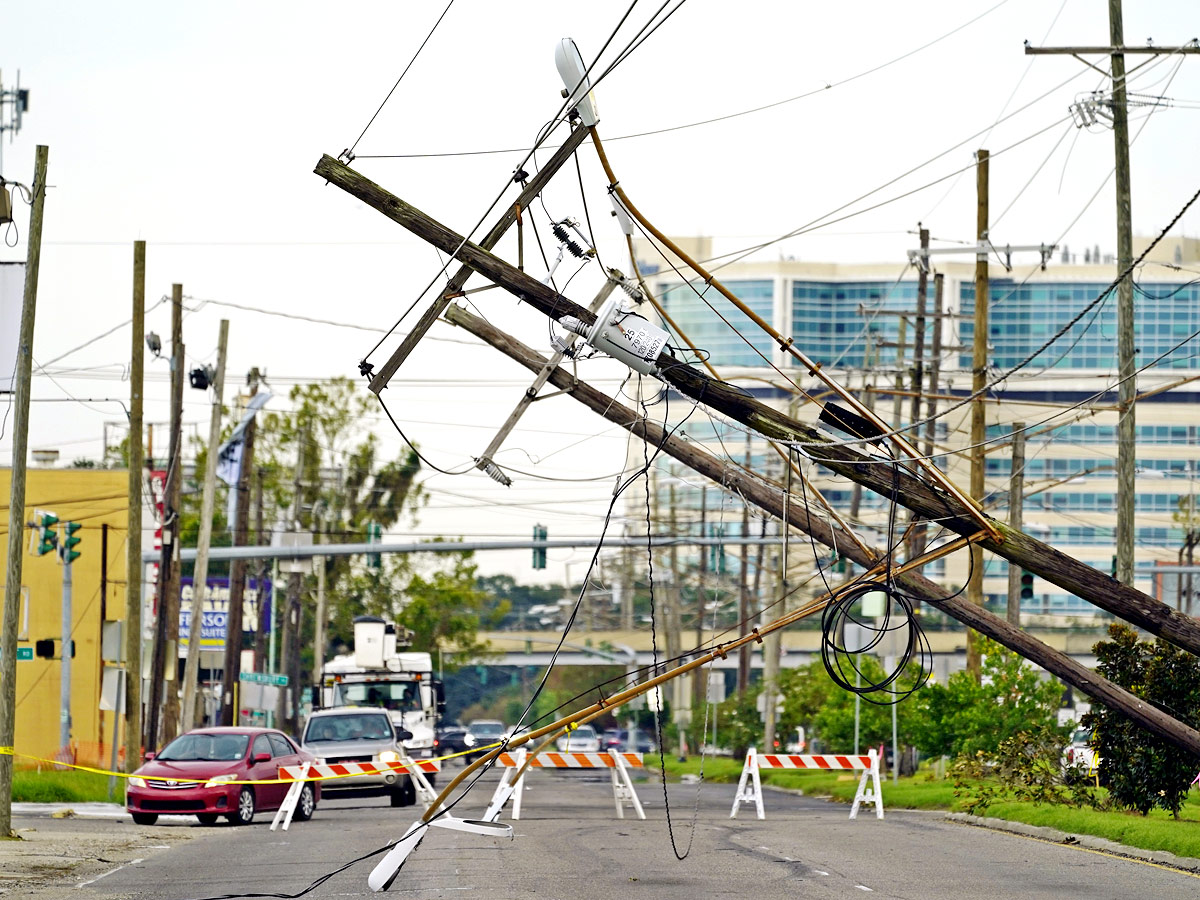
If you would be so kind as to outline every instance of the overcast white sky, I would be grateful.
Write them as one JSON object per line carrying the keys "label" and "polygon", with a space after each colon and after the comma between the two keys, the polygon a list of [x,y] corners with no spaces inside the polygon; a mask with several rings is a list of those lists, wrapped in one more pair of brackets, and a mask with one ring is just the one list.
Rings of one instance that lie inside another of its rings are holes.
{"label": "overcast white sky", "polygon": [[[257,364],[284,394],[291,381],[355,374],[379,335],[200,303],[204,299],[388,329],[441,266],[436,252],[310,172],[322,153],[336,155],[355,140],[443,9],[444,3],[363,2],[336,8],[311,2],[97,3],[45,1],[7,5],[0,54],[5,87],[19,77],[33,93],[22,133],[3,147],[3,177],[29,183],[36,143],[50,146],[50,172],[34,356],[49,361],[129,317],[133,240],[148,241],[147,298],[154,302],[179,281],[190,299],[184,337],[190,364],[214,361],[218,319],[231,319],[229,383]],[[993,242],[1114,246],[1111,131],[1073,129],[1067,107],[1105,80],[1070,57],[1026,57],[1021,45],[1107,44],[1107,0],[973,0],[836,4],[690,0],[595,90],[610,158],[628,194],[666,233],[713,235],[719,250],[733,250],[808,224],[932,159],[928,164],[845,211],[858,210],[943,179],[934,186],[762,251],[814,260],[903,262],[919,220],[940,240],[972,240],[975,220],[974,174],[952,177],[981,145],[990,149]],[[521,153],[371,160],[367,155],[444,153],[525,147],[561,103],[552,50],[560,37],[573,36],[588,61],[598,52],[628,4],[458,1],[357,147],[356,168],[458,231],[472,228],[509,176]],[[529,380],[523,371],[439,324],[386,393],[390,406],[430,458],[444,468],[460,468],[482,450]],[[1137,233],[1157,232],[1198,188],[1194,148],[1200,145],[1200,59],[1175,57],[1152,62],[1130,79],[1130,90],[1174,102],[1134,108],[1133,217]],[[537,521],[554,537],[596,533],[613,482],[549,483],[522,478],[508,491],[479,475],[429,478],[433,499],[416,533],[525,537]],[[624,463],[625,440],[568,399],[537,404],[500,460],[551,477],[610,476]],[[84,370],[34,381],[34,399],[127,398],[128,330],[120,330],[53,365]],[[99,455],[103,423],[124,418],[118,403],[34,402],[30,445],[60,448],[64,460]],[[1200,9],[1193,0],[1139,0],[1125,4],[1127,44],[1177,45],[1200,35]],[[623,240],[608,212],[603,175],[586,144],[581,173],[603,260],[624,268]],[[484,314],[536,346],[547,346],[546,320],[497,291],[476,298]],[[578,180],[568,167],[545,196],[551,215],[584,218]],[[167,362],[148,363],[147,420],[168,420]],[[812,96],[726,121],[621,141],[619,137],[726,115],[815,91]],[[481,568],[531,579],[528,552],[480,557]],[[660,5],[642,0],[604,57],[606,64]],[[586,304],[600,279],[593,265],[566,292]],[[187,390],[185,421],[207,423],[206,396]],[[613,389],[622,369],[590,362],[582,372]],[[169,309],[161,304],[148,313],[147,328],[169,336]],[[589,554],[552,551],[548,578],[564,575],[562,565]],[[19,208],[20,242],[0,259],[24,259],[25,209]],[[1180,229],[1196,235],[1200,220],[1192,211]],[[0,460],[11,455],[11,432],[0,438]],[[381,419],[371,425],[392,444],[391,428]]]}

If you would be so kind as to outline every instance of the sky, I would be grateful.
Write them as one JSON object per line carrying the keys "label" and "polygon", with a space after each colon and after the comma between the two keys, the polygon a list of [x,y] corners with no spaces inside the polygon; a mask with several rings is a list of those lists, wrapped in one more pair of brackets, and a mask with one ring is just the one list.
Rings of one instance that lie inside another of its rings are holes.
{"label": "sky", "polygon": [[[128,400],[129,327],[133,240],[147,241],[147,329],[168,337],[171,284],[184,285],[187,366],[214,362],[219,319],[230,319],[227,396],[257,365],[282,399],[292,384],[343,375],[355,379],[360,358],[380,364],[412,321],[385,335],[437,276],[445,260],[419,240],[311,172],[320,156],[354,148],[354,168],[461,233],[476,227],[561,101],[553,47],[570,35],[590,62],[618,28],[600,63],[605,68],[662,6],[656,2],[620,3],[455,1],[401,81],[400,77],[446,4],[362,2],[338,9],[311,2],[98,3],[45,1],[7,5],[0,45],[2,83],[30,88],[30,108],[19,136],[4,135],[0,174],[28,185],[37,144],[49,145],[51,157],[33,358],[49,370],[33,378],[30,447],[60,449],[62,461],[100,456],[106,422],[118,434]],[[921,222],[939,242],[972,241],[975,227],[974,150],[990,149],[992,242],[1114,246],[1111,131],[1074,128],[1068,108],[1107,81],[1072,57],[1026,57],[1022,46],[1107,45],[1107,0],[974,0],[837,4],[688,0],[595,87],[602,137],[624,190],[668,235],[708,234],[722,253],[802,230],[753,258],[903,263]],[[563,396],[534,404],[499,459],[520,472],[507,490],[481,474],[423,474],[431,501],[407,536],[526,537],[541,522],[552,538],[597,535],[628,446],[622,433]],[[447,324],[436,325],[385,393],[389,409],[434,465],[455,472],[468,468],[524,391],[528,374]],[[1200,57],[1151,60],[1128,81],[1142,103],[1131,110],[1134,233],[1158,233],[1198,188],[1193,149],[1200,144]],[[628,268],[621,234],[610,216],[603,173],[587,144],[545,193],[537,220],[591,217],[603,264]],[[1193,0],[1138,0],[1125,8],[1126,44],[1176,46],[1200,35],[1200,13]],[[590,551],[552,551],[546,572],[531,571],[528,552],[480,554],[480,569],[527,580],[580,577]],[[533,346],[548,348],[547,321],[501,291],[473,296],[478,312]],[[167,361],[147,358],[146,421],[165,424],[169,408]],[[626,370],[608,360],[580,364],[581,377],[615,392]],[[24,260],[27,207],[17,202],[17,233],[9,232],[0,260]],[[186,389],[184,422],[206,435],[210,400]],[[603,279],[593,263],[564,292],[585,305]],[[401,440],[381,415],[364,424],[396,451]],[[1184,215],[1175,233],[1198,234],[1200,212]],[[0,435],[0,464],[11,458],[12,432]]]}

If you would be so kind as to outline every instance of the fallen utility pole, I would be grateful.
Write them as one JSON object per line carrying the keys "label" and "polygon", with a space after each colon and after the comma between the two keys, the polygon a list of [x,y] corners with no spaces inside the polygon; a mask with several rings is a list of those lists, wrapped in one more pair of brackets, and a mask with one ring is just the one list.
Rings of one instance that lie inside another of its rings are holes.
{"label": "fallen utility pole", "polygon": [[[607,419],[646,441],[776,517],[837,551],[867,570],[879,565],[887,556],[879,550],[864,551],[840,528],[810,514],[804,504],[787,502],[786,490],[731,465],[669,432],[558,367],[549,378],[553,385]],[[1085,693],[1121,711],[1143,727],[1200,756],[1200,733],[1158,710],[1059,651],[913,571],[896,574],[895,582],[902,590],[932,604],[959,621],[1005,645]],[[547,362],[543,356],[459,307],[453,306],[446,312],[448,320],[487,342],[530,370],[537,371]]]}
{"label": "fallen utility pole", "polygon": [[[809,457],[834,472],[888,497],[895,493],[900,504],[962,536],[975,536],[979,530],[979,515],[950,494],[918,478],[883,456],[870,455],[855,448],[860,442],[840,442],[814,427],[754,399],[733,385],[714,379],[664,353],[657,360],[662,380],[682,394],[781,442],[796,442]],[[1001,538],[983,537],[980,546],[1149,632],[1193,653],[1200,653],[1200,623],[1036,539],[985,515],[984,519]],[[464,238],[328,155],[319,161],[315,172],[446,253],[456,253],[460,260],[553,320],[568,315],[585,324],[593,324],[596,317],[583,307]]]}
{"label": "fallen utility pole", "polygon": [[[489,251],[519,218],[521,210],[526,209],[543,190],[553,176],[574,154],[578,147],[589,135],[588,128],[576,127],[561,146],[526,184],[514,204],[506,209],[498,221],[478,244]],[[423,314],[395,352],[372,378],[368,388],[377,394],[384,388],[420,340],[442,313],[451,300],[460,292],[473,271],[469,266],[462,266],[449,280],[441,294]],[[520,177],[519,173],[513,177],[515,182]]]}

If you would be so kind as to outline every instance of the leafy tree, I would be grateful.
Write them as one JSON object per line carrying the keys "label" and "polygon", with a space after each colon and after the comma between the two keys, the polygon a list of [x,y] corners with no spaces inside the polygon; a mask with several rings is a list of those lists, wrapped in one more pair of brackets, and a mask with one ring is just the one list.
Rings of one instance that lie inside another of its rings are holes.
{"label": "leafy tree", "polygon": [[1003,737],[1045,726],[1057,730],[1065,740],[1066,729],[1057,729],[1056,718],[1062,690],[1057,681],[1044,678],[1018,654],[990,640],[985,640],[982,649],[985,656],[980,684],[964,670],[951,675],[945,685],[929,684],[917,694],[918,706],[909,731],[918,747],[928,754],[953,756],[992,752]]}
{"label": "leafy tree", "polygon": [[[255,441],[253,477],[262,479],[265,529],[312,531],[319,542],[365,541],[369,524],[385,532],[415,521],[425,495],[417,479],[421,465],[415,450],[406,446],[395,456],[388,455],[374,432],[375,407],[356,384],[344,378],[292,387],[287,406],[259,413]],[[389,616],[417,633],[416,649],[451,649],[459,658],[483,648],[474,635],[480,626],[493,627],[495,616],[486,596],[475,587],[475,569],[466,553],[439,555],[421,562],[386,554],[377,569],[361,558],[329,557],[324,560],[329,627],[326,647],[312,648],[314,576],[307,576],[301,594],[303,607],[301,644],[306,668],[332,648],[348,649],[353,643],[353,618],[366,613]],[[194,543],[198,530],[199,484],[185,486],[185,513],[181,528],[183,541]],[[214,545],[231,542],[223,502],[214,513]],[[196,472],[202,471],[208,448],[196,440]],[[228,437],[235,423],[227,424],[222,440]],[[212,564],[209,571],[222,571]]]}
{"label": "leafy tree", "polygon": [[[1082,724],[1093,729],[1093,743],[1100,758],[1100,775],[1107,780],[1113,802],[1146,815],[1154,806],[1168,811],[1177,818],[1197,769],[1195,756],[1144,730],[1119,711],[1096,700],[1091,711],[1083,717]],[[1098,672],[1189,727],[1200,728],[1200,662],[1197,657],[1160,639],[1154,642],[1140,641],[1134,629],[1115,623],[1109,626],[1110,640],[1097,643],[1093,648],[1098,660]]]}

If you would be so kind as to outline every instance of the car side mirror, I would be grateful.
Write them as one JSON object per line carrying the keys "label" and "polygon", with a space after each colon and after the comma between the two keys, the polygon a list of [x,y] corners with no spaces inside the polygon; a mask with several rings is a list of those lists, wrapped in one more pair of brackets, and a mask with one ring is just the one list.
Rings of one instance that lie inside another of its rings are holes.
{"label": "car side mirror", "polygon": [[436,706],[436,710],[439,715],[445,715],[446,705],[444,686],[441,682],[436,682],[434,686]]}
{"label": "car side mirror", "polygon": [[397,726],[395,729],[396,735],[396,739],[401,741],[411,739],[413,736],[412,732],[407,729]]}
{"label": "car side mirror", "polygon": [[143,760],[147,762],[153,760],[157,754],[153,751],[148,751],[144,753]]}
{"label": "car side mirror", "polygon": [[268,762],[272,758],[270,753],[262,752],[254,753],[253,760],[254,763]]}

